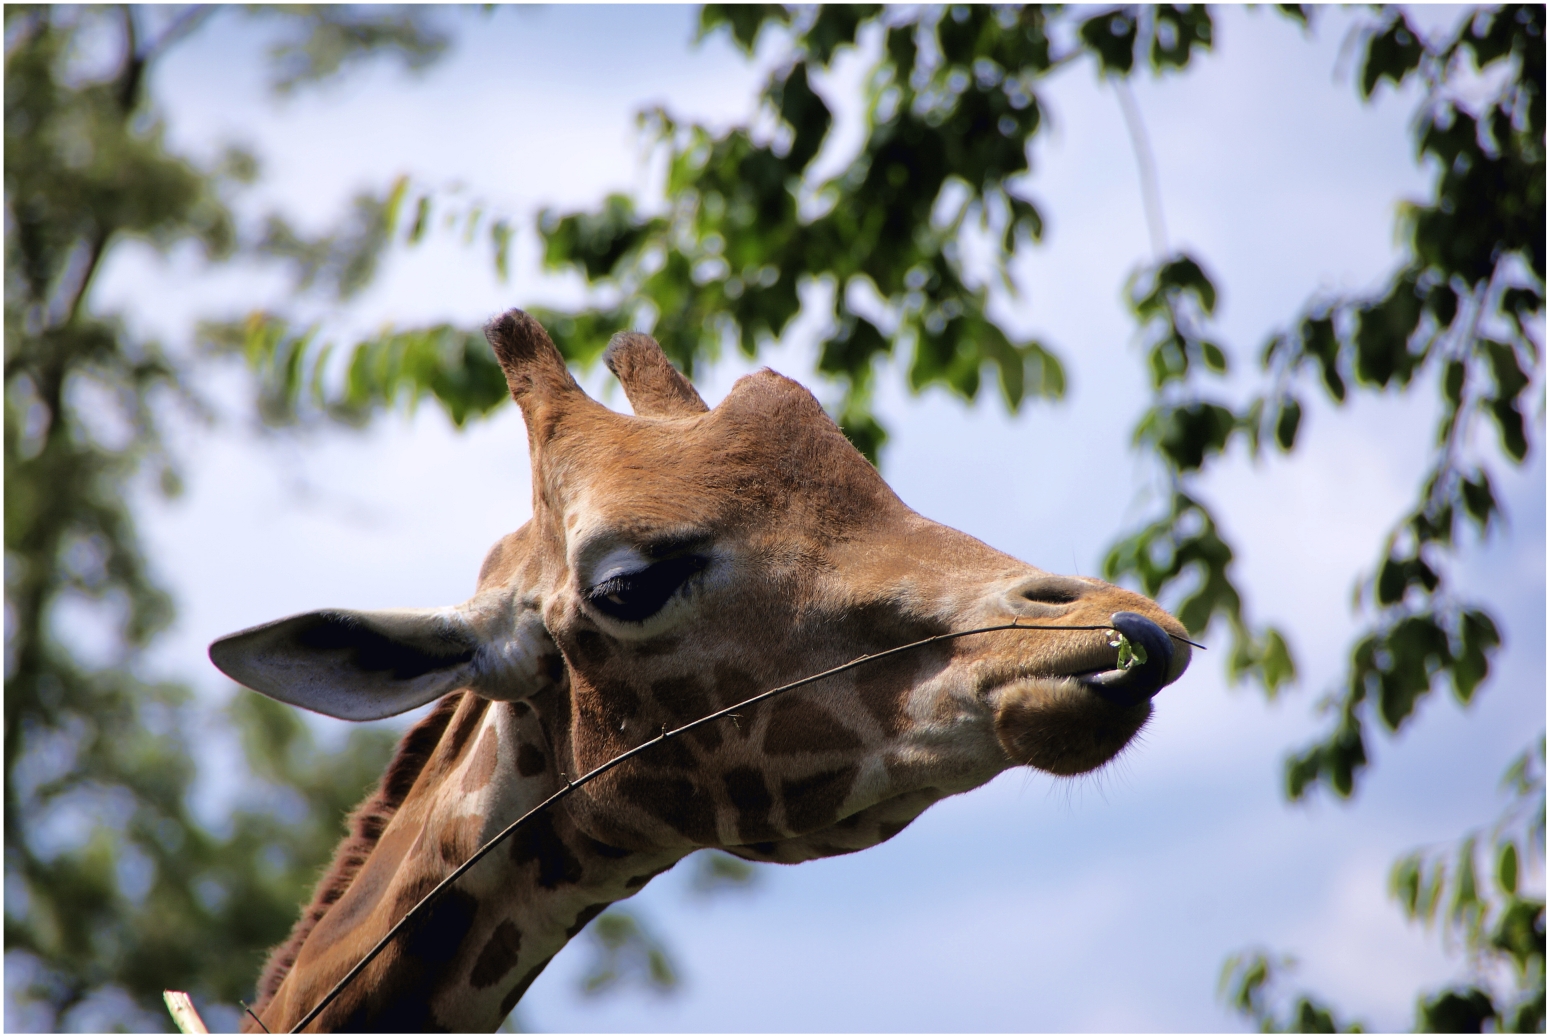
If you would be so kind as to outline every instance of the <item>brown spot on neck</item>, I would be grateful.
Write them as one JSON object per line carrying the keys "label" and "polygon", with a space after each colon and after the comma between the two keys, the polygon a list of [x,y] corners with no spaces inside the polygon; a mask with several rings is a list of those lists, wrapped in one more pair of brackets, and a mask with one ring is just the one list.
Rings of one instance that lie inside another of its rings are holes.
{"label": "brown spot on neck", "polygon": [[848,766],[832,771],[822,772],[811,776],[782,782],[781,788],[785,806],[787,827],[795,834],[806,833],[830,825],[859,774],[858,766]]}
{"label": "brown spot on neck", "polygon": [[842,726],[830,713],[813,703],[793,698],[783,698],[776,701],[772,710],[764,742],[764,751],[770,755],[791,755],[801,753],[831,751],[854,751],[863,747],[863,742],[856,734]]}
{"label": "brown spot on neck", "polygon": [[520,930],[508,919],[499,923],[477,958],[470,974],[470,983],[474,989],[484,989],[501,981],[517,963],[522,937]]}
{"label": "brown spot on neck", "polygon": [[542,751],[537,746],[523,741],[519,746],[516,759],[517,771],[522,777],[531,777],[536,776],[544,772],[547,766],[547,761]]}

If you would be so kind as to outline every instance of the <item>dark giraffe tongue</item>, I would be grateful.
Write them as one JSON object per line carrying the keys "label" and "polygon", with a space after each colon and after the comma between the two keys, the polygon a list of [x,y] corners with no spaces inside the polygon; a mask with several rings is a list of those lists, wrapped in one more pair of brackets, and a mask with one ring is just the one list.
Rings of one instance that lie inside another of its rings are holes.
{"label": "dark giraffe tongue", "polygon": [[1111,623],[1124,637],[1144,651],[1147,660],[1125,669],[1120,668],[1079,676],[1078,680],[1104,699],[1118,706],[1127,707],[1149,700],[1166,684],[1174,651],[1170,636],[1154,622],[1138,613],[1122,611],[1112,614]]}

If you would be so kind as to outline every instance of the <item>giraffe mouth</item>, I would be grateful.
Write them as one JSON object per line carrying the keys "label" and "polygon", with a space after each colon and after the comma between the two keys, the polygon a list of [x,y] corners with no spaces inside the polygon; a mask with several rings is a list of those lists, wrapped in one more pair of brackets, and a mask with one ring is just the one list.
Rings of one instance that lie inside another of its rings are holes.
{"label": "giraffe mouth", "polygon": [[[1191,662],[1190,642],[1176,639],[1152,619],[1134,612],[1119,611],[1110,617],[1110,625],[1077,627],[1089,631],[1060,646],[1055,657],[1039,663],[995,666],[980,677],[980,692],[1002,697],[1017,684],[1067,687],[1078,699],[1098,699],[1112,706],[1127,708],[1147,702],[1166,686],[1179,678]],[[1121,634],[1129,649],[1121,649],[1116,634]]]}
{"label": "giraffe mouth", "polygon": [[1167,684],[1181,675],[1189,660],[1186,645],[1175,647],[1171,636],[1155,622],[1134,612],[1117,612],[1110,622],[1130,647],[1126,653],[1107,640],[1099,646],[1087,640],[1080,653],[1062,673],[1028,674],[1000,686],[995,705],[994,729],[1001,748],[1013,762],[1064,777],[1096,770],[1122,751],[1153,713],[1150,700]]}
{"label": "giraffe mouth", "polygon": [[1111,704],[1126,708],[1148,701],[1166,685],[1179,676],[1186,663],[1174,670],[1173,664],[1176,653],[1171,636],[1155,622],[1135,612],[1122,611],[1112,614],[1112,625],[1128,642],[1129,653],[1127,661],[1116,667],[1071,674],[1076,681]]}

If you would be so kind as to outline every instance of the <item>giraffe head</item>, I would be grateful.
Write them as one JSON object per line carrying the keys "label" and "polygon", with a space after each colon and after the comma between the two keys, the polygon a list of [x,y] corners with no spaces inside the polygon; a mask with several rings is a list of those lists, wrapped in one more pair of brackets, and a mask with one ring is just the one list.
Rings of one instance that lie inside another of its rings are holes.
{"label": "giraffe head", "polygon": [[1064,626],[1119,626],[1149,657],[1125,670],[1109,631],[1005,631],[938,643],[846,672],[678,738],[584,788],[570,800],[570,816],[591,839],[632,851],[683,852],[714,845],[754,859],[790,861],[857,850],[890,837],[938,798],[977,786],[1008,767],[1023,765],[1064,776],[1094,770],[1122,750],[1151,715],[1150,697],[1184,671],[1190,657],[1180,624],[1147,598],[1097,580],[1048,574],[913,512],[899,500],[803,387],[768,370],[745,377],[713,411],[644,334],[619,334],[606,354],[636,413],[622,416],[585,396],[538,322],[512,310],[486,329],[527,425],[533,483],[533,518],[490,550],[473,597],[459,606],[426,611],[319,611],[283,619],[217,640],[211,658],[234,679],[274,698],[357,721],[399,713],[458,689],[542,714],[548,745],[501,757],[522,776],[548,770],[573,777],[660,733],[764,690],[866,655],[939,634],[1011,622]]}

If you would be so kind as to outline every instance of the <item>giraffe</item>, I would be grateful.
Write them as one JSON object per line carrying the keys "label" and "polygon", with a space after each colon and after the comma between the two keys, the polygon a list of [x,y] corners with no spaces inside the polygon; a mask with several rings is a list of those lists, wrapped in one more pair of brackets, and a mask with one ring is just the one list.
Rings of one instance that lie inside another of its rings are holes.
{"label": "giraffe", "polygon": [[1147,658],[1124,669],[1106,631],[1000,632],[937,643],[848,671],[661,744],[578,790],[473,866],[315,1019],[311,1031],[494,1030],[553,956],[595,916],[699,848],[716,847],[753,861],[791,863],[857,851],[892,838],[935,801],[977,787],[1013,765],[1069,776],[1100,768],[1149,720],[1153,695],[1184,672],[1190,657],[1182,625],[1149,599],[1101,581],[1046,573],[908,509],[802,386],[768,370],[745,376],[713,411],[647,334],[616,334],[604,356],[635,413],[613,412],[584,394],[538,321],[513,309],[485,328],[527,428],[533,487],[532,519],[489,551],[469,601],[441,609],[306,612],[225,636],[210,646],[211,661],[239,683],[287,703],[353,721],[379,718],[438,702],[405,736],[377,789],[351,816],[348,833],[288,939],[273,952],[260,980],[256,1015],[269,1031],[289,1030],[418,900],[494,834],[582,772],[664,731],[778,685],[911,641],[1002,622],[1121,627]]}

